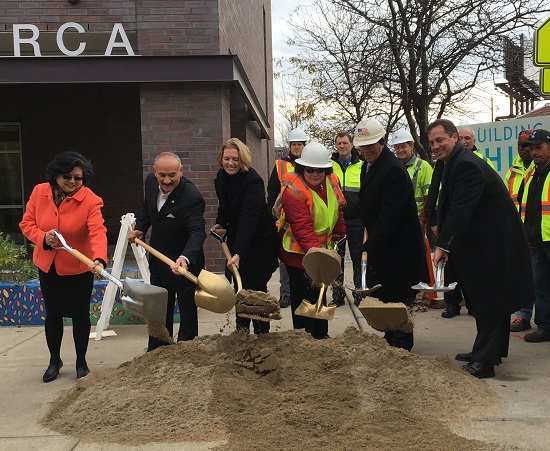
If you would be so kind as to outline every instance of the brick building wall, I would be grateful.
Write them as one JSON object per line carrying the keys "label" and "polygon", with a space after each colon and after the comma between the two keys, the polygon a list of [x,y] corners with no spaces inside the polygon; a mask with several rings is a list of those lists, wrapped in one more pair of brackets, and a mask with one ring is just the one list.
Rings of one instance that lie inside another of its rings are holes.
{"label": "brick building wall", "polygon": [[[99,115],[110,119],[103,134],[104,149],[97,156],[99,174],[94,184],[105,198],[110,244],[116,239],[121,214],[139,211],[136,199],[143,199],[143,178],[150,172],[155,156],[162,151],[175,151],[182,159],[184,174],[196,184],[206,200],[206,223],[208,228],[214,224],[217,206],[213,183],[218,168],[216,156],[225,139],[236,136],[246,142],[252,150],[254,167],[266,180],[273,165],[271,140],[261,139],[262,131],[253,118],[239,91],[228,85],[212,83],[174,83],[141,83],[132,85],[133,98],[125,99],[126,104],[116,104],[117,95],[113,95],[110,105],[97,105],[93,95],[82,104],[85,111],[79,118],[85,117],[94,122]],[[82,0],[75,6],[66,1],[3,0],[0,4],[0,32],[11,32],[14,24],[33,24],[41,30],[56,32],[63,23],[76,22],[88,32],[111,32],[115,23],[121,23],[125,31],[137,34],[136,55],[148,57],[182,57],[202,55],[238,55],[254,96],[270,127],[273,123],[270,0],[147,0],[143,1],[115,0]],[[38,181],[38,172],[43,170],[45,162],[35,158],[45,148],[35,141],[25,147],[33,156],[32,162],[25,163],[25,184],[31,186]],[[223,257],[218,244],[209,238],[205,245],[208,269],[223,269]],[[111,179],[122,172],[126,177],[115,191],[123,195],[113,196]],[[6,108],[6,114],[0,114],[0,120],[18,121],[11,108]],[[71,85],[56,85],[56,94],[62,98],[66,89],[73,93]],[[85,152],[90,150],[90,144],[77,140],[75,150]],[[84,85],[79,89],[101,92],[105,88]],[[131,114],[124,118],[124,106],[129,103],[133,105]],[[121,125],[126,131],[119,136],[113,136],[113,131]],[[49,128],[50,139],[63,128]],[[47,147],[49,159],[55,151],[52,147]],[[45,84],[42,89],[50,89],[52,85]]]}
{"label": "brick building wall", "polygon": [[[163,84],[142,84],[141,89],[142,138],[144,178],[152,169],[152,164],[156,155],[164,151],[174,151],[182,160],[184,176],[191,180],[201,192],[206,202],[205,217],[207,229],[213,226],[217,210],[217,199],[214,189],[213,181],[219,168],[216,158],[219,149],[224,140],[224,135],[229,136],[229,103],[226,90],[216,85],[203,85],[200,89],[193,85]],[[207,257],[207,267],[217,271],[222,268],[223,256],[218,244],[208,239],[205,244],[205,253]],[[218,124],[226,124],[222,128]]]}

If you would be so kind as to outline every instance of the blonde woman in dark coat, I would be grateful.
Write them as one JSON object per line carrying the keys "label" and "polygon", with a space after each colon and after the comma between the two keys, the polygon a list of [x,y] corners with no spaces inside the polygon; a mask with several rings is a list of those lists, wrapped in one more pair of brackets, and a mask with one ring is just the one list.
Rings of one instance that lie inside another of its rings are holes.
{"label": "blonde woman in dark coat", "polygon": [[[252,162],[250,150],[243,142],[236,138],[231,138],[222,147],[218,156],[218,162],[221,167],[215,180],[215,188],[219,203],[215,225],[212,230],[226,229],[228,246],[233,256],[228,264],[226,274],[230,274],[229,269],[231,265],[237,264],[244,289],[267,292],[267,284],[278,265],[277,252],[277,233],[273,217],[267,206],[265,195],[265,187],[263,179],[251,166]],[[269,322],[253,320],[254,333],[265,333],[269,331]],[[251,320],[237,317],[237,329],[249,330]]]}

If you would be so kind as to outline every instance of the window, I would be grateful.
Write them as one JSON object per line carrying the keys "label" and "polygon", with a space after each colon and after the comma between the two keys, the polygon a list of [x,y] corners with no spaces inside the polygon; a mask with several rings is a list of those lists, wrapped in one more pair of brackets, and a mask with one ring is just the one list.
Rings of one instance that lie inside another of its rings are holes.
{"label": "window", "polygon": [[20,132],[20,125],[11,123],[0,123],[0,231],[10,235],[13,240],[18,244],[24,244],[24,238],[18,226],[23,214],[22,162]]}

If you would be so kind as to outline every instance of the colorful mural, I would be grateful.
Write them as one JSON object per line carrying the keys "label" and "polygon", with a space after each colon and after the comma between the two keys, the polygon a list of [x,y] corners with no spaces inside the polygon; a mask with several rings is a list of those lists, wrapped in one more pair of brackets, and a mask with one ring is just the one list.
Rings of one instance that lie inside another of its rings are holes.
{"label": "colorful mural", "polygon": [[[43,325],[45,321],[45,310],[40,286],[38,280],[15,285],[10,282],[0,284],[0,326],[22,326],[27,325],[32,326]],[[108,282],[103,280],[96,280],[94,284],[90,304],[90,319],[94,326],[100,318],[102,301]],[[123,308],[117,292],[109,324],[144,324],[143,318],[139,317]],[[176,304],[174,321],[179,323],[179,309]],[[65,324],[70,326],[71,320],[67,317]]]}

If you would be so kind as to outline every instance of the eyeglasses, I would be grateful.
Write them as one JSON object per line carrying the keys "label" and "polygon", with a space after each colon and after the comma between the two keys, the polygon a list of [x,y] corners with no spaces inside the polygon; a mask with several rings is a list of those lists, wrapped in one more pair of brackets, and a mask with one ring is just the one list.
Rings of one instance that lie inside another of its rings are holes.
{"label": "eyeglasses", "polygon": [[74,179],[75,182],[78,182],[83,181],[84,177],[82,176],[63,175],[62,175],[63,179],[65,180],[69,180]]}
{"label": "eyeglasses", "polygon": [[308,173],[323,173],[327,170],[324,168],[317,168],[305,167],[305,171]]}

